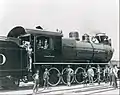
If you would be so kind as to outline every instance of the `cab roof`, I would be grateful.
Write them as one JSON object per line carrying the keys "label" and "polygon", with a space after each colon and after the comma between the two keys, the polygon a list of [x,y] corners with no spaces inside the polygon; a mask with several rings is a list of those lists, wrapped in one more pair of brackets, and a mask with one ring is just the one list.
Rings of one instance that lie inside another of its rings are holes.
{"label": "cab roof", "polygon": [[58,36],[62,37],[64,35],[62,33],[58,32],[53,32],[40,29],[32,29],[24,28],[20,26],[16,26],[18,27],[14,27],[8,34],[7,37],[13,37],[17,38],[22,35],[30,34],[35,35],[43,35],[54,36]]}
{"label": "cab roof", "polygon": [[53,32],[40,29],[25,29],[27,34],[40,35],[38,34],[42,35],[46,35],[57,36],[63,36],[63,34],[59,32]]}

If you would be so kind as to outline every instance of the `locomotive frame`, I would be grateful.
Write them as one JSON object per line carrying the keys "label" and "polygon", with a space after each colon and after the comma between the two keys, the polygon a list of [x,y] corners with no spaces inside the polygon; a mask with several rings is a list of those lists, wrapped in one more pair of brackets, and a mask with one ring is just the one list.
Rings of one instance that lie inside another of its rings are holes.
{"label": "locomotive frame", "polygon": [[[98,33],[95,37],[92,37],[92,40],[96,40],[96,38],[99,42],[100,43],[95,43],[90,41],[88,35],[83,35],[83,40],[79,41],[78,37],[73,36],[77,34],[73,33],[69,34],[74,38],[64,38],[62,39],[63,34],[59,32],[55,32],[47,31],[39,29],[23,29],[25,28],[19,26],[12,29],[9,33],[7,37],[1,39],[0,42],[0,57],[1,61],[0,68],[0,85],[5,88],[7,87],[11,87],[15,88],[19,86],[20,79],[21,80],[25,82],[26,75],[29,81],[30,79],[30,75],[33,75],[36,71],[38,68],[40,71],[40,84],[43,84],[43,80],[42,76],[45,68],[48,68],[50,73],[49,85],[54,86],[58,85],[59,84],[66,84],[66,75],[65,71],[68,64],[72,66],[71,67],[74,71],[74,73],[71,79],[71,83],[83,83],[83,78],[82,72],[86,71],[88,65],[92,65],[92,67],[96,73],[97,68],[96,70],[97,65],[100,65],[101,69],[101,71],[104,69],[105,65],[108,65],[108,63],[111,59],[113,54],[113,50],[109,41],[110,40],[104,41],[104,39],[109,37],[104,34],[103,32],[101,37]],[[27,67],[29,63],[29,58],[27,54],[27,52],[25,48],[21,47],[22,43],[22,41],[27,41],[31,44],[33,51],[31,58],[32,56],[32,72],[29,72]],[[48,48],[43,48],[45,45],[45,43],[49,44]],[[95,73],[94,83],[95,81],[96,83],[96,78],[97,74]],[[39,47],[39,42],[41,45],[41,47]],[[103,77],[101,77],[101,80],[103,80]]]}

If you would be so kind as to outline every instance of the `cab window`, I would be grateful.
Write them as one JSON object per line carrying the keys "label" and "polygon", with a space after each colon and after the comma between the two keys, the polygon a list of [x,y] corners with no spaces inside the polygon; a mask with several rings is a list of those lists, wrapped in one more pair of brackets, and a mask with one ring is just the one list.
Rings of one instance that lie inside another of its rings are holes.
{"label": "cab window", "polygon": [[39,36],[39,38],[38,36],[36,41],[37,49],[54,49],[53,44],[52,38],[43,36]]}

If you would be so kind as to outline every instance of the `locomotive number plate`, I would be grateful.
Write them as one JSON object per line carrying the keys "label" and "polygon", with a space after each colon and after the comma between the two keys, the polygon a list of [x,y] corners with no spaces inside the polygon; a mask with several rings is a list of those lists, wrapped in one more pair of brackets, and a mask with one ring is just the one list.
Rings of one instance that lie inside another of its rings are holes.
{"label": "locomotive number plate", "polygon": [[6,58],[4,54],[0,54],[0,65],[1,65],[5,64],[6,60]]}

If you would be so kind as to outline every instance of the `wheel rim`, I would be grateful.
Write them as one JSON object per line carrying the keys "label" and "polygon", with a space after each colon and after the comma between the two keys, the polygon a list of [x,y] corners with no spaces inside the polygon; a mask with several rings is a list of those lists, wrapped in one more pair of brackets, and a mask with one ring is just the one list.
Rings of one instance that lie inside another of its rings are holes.
{"label": "wheel rim", "polygon": [[[62,71],[62,82],[65,84],[67,84],[67,73],[66,72],[67,68],[64,68]],[[70,80],[71,84],[74,80],[74,76],[71,76],[71,82]]]}
{"label": "wheel rim", "polygon": [[83,83],[84,82],[83,78],[83,74],[82,73],[86,71],[81,67],[78,67],[75,72],[75,81],[78,83]]}
{"label": "wheel rim", "polygon": [[93,67],[92,68],[94,71],[93,83],[94,82],[98,81],[97,80],[97,68]]}
{"label": "wheel rim", "polygon": [[60,81],[60,73],[58,69],[54,67],[49,69],[49,75],[50,73],[49,78],[49,82],[48,80],[49,85],[54,86],[58,85]]}

